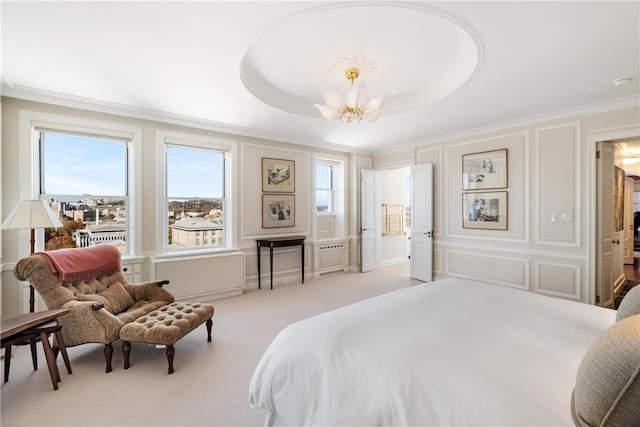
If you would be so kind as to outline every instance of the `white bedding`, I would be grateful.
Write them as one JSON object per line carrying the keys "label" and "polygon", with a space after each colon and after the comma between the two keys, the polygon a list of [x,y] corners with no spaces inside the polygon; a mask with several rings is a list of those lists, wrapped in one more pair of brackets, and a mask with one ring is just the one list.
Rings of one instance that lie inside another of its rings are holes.
{"label": "white bedding", "polygon": [[548,297],[503,286],[462,279],[448,279],[417,285],[367,300],[295,323],[282,330],[268,348],[256,367],[250,386],[249,400],[251,405],[269,411],[264,425],[398,425],[571,426],[570,401],[578,366],[587,349],[615,320],[615,311],[586,304]]}

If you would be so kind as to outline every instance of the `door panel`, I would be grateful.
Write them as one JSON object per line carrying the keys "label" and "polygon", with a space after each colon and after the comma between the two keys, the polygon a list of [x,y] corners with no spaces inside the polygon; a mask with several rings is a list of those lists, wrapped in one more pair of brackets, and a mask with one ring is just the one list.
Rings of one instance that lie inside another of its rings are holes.
{"label": "door panel", "polygon": [[433,165],[430,163],[412,166],[411,189],[411,233],[410,244],[411,248],[410,269],[410,273],[411,277],[422,281],[432,281],[433,259]]}
{"label": "door panel", "polygon": [[614,238],[613,227],[613,213],[614,199],[613,195],[614,183],[614,155],[612,145],[598,141],[597,145],[596,170],[597,213],[596,262],[596,305],[613,306],[613,294],[615,262],[614,251],[612,247]]}
{"label": "door panel", "polygon": [[381,253],[381,198],[380,175],[376,171],[370,170],[362,170],[361,191],[361,212],[362,244],[361,248],[362,254],[362,272],[371,271],[380,267]]}

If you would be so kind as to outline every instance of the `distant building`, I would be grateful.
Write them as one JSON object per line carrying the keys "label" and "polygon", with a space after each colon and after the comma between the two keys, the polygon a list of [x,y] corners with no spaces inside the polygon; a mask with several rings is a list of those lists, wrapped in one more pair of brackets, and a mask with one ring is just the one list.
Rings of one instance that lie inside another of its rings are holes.
{"label": "distant building", "polygon": [[96,225],[87,225],[85,229],[75,231],[75,240],[78,247],[83,247],[94,246],[99,244],[106,243],[119,247],[126,247],[126,232],[125,228],[122,224],[112,223],[104,223]]}
{"label": "distant building", "polygon": [[222,220],[218,219],[196,218],[184,218],[175,222],[169,226],[171,230],[171,247],[190,247],[213,246],[219,246],[223,244]]}

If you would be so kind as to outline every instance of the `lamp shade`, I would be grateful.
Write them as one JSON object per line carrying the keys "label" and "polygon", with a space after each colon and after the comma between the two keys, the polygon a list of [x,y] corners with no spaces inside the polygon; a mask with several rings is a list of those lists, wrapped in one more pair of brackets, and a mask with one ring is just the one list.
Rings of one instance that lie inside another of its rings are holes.
{"label": "lamp shade", "polygon": [[2,229],[29,229],[42,228],[61,227],[62,223],[44,200],[21,200],[13,209],[2,223]]}

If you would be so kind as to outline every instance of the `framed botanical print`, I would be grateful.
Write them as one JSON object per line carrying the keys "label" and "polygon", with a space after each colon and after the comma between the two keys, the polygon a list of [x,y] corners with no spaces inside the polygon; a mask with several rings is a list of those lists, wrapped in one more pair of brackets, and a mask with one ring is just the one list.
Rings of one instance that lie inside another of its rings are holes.
{"label": "framed botanical print", "polygon": [[486,192],[462,193],[463,201],[463,228],[472,229],[507,230],[507,191],[499,192]]}
{"label": "framed botanical print", "polygon": [[463,186],[463,190],[476,190],[507,188],[507,149],[501,149],[499,150],[468,154],[462,156],[462,168],[463,174],[462,178]]}
{"label": "framed botanical print", "polygon": [[262,227],[265,228],[288,227],[293,227],[295,224],[295,195],[287,194],[262,194]]}
{"label": "framed botanical print", "polygon": [[295,192],[295,161],[269,158],[262,158],[262,192],[270,192],[291,193]]}

